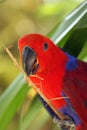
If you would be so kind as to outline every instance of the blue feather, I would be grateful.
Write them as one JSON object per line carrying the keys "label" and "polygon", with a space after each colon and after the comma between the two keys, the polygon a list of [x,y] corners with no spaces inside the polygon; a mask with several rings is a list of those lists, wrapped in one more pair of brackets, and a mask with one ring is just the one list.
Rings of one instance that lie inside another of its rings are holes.
{"label": "blue feather", "polygon": [[77,59],[73,56],[72,56],[65,52],[65,53],[68,57],[69,58],[67,64],[66,65],[66,69],[67,71],[71,71],[77,69],[78,65],[76,62]]}
{"label": "blue feather", "polygon": [[[74,110],[71,104],[69,99],[65,98],[66,103],[67,105],[61,108],[60,111],[64,113],[66,115],[70,116],[74,121],[76,125],[80,125],[82,123],[79,117],[75,111]],[[66,97],[65,93],[63,91],[62,93],[63,97]]]}

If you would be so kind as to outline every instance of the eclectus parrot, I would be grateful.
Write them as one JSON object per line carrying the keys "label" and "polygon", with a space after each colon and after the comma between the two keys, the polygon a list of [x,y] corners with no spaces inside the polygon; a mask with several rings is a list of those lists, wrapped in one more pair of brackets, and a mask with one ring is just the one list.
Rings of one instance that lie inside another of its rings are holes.
{"label": "eclectus parrot", "polygon": [[[18,43],[19,53],[20,51],[20,57],[22,61],[23,68],[25,72],[27,75],[36,86],[51,102],[55,109],[61,112],[65,115],[69,117],[72,119],[76,127],[75,126],[75,130],[87,130],[87,63],[84,62],[76,59],[75,57],[65,52],[60,48],[55,45],[50,39],[45,36],[38,34],[30,34],[21,38]],[[51,110],[49,106],[47,106],[47,108],[50,112],[53,117],[54,118],[56,114]],[[37,75],[36,77],[32,75]],[[42,78],[37,78],[40,77]],[[44,103],[45,105],[45,100]]]}

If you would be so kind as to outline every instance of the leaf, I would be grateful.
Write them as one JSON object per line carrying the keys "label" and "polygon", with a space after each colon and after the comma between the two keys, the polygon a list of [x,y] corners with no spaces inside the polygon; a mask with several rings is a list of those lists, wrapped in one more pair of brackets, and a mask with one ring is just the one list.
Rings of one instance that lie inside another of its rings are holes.
{"label": "leaf", "polygon": [[[87,13],[86,13],[79,23],[75,26],[75,28],[66,42],[66,43],[63,48],[64,48],[64,50],[70,53],[70,54],[75,56],[75,57],[79,56],[80,53],[85,45],[87,41]],[[84,52],[86,52],[85,50]]]}
{"label": "leaf", "polygon": [[[65,18],[65,19],[57,29],[57,26],[55,26],[53,30],[54,34],[54,35],[51,36],[51,34],[52,32],[47,35],[52,37],[50,38],[56,43],[54,44],[58,44],[58,46],[63,47],[63,50],[76,57],[79,56],[79,59],[83,59],[82,58],[81,54],[82,56],[84,52],[85,53],[84,56],[86,60],[85,54],[86,55],[85,51],[81,53],[81,52],[84,47],[84,45],[86,49],[87,47],[85,44],[86,44],[87,40],[87,1],[84,2],[77,8]],[[80,57],[79,55],[80,53]]]}
{"label": "leaf", "polygon": [[[29,108],[25,117],[23,121],[22,120],[21,129],[19,130],[25,130],[29,127],[27,126],[32,126],[28,129],[37,130],[41,127],[43,123],[45,123],[49,116],[48,115],[46,111],[44,109],[43,111],[42,105],[38,97],[39,96],[35,96],[35,97],[32,102]],[[37,124],[38,121],[39,121],[41,122]],[[43,119],[41,121],[38,119]],[[32,124],[34,125],[31,125]]]}
{"label": "leaf", "polygon": [[9,122],[12,118],[16,112],[18,108],[22,103],[23,102],[27,92],[29,89],[28,85],[26,84],[22,74],[20,74],[17,78],[8,88],[3,94],[0,98],[0,130],[4,130]]}
{"label": "leaf", "polygon": [[[72,13],[69,14],[61,24],[60,26],[56,28],[54,33],[51,37],[51,38],[54,42],[55,44],[59,43],[61,45],[63,44],[59,42],[62,41],[65,37],[66,35],[70,33],[70,30],[72,32],[73,27],[76,25],[87,12],[87,1],[84,1],[83,3],[74,10],[73,9]],[[68,35],[67,39],[69,37]],[[65,39],[64,41],[66,41]]]}

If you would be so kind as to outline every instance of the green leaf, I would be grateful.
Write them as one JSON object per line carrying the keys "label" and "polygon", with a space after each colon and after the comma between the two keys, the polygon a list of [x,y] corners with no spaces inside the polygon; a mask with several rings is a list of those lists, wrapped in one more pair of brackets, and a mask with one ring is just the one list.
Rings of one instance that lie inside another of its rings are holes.
{"label": "green leaf", "polygon": [[12,118],[16,112],[18,108],[24,100],[24,99],[29,88],[27,84],[26,84],[22,74],[20,74],[17,78],[8,88],[3,94],[0,98],[0,130],[5,130],[6,127],[9,122]]}
{"label": "green leaf", "polygon": [[[82,4],[66,17],[64,21],[63,21],[59,27],[55,26],[53,30],[54,34],[53,36],[52,33],[52,32],[47,35],[52,37],[50,38],[56,43],[54,44],[58,44],[58,46],[62,47],[64,50],[65,51],[72,55],[76,57],[79,56],[79,59],[82,59],[83,56],[81,55],[84,55],[86,61],[86,50],[85,51],[81,53],[81,50],[82,52],[83,48],[85,49],[87,48],[87,45],[84,44],[86,44],[87,40],[87,1],[84,1]],[[85,48],[83,47],[85,46]]]}
{"label": "green leaf", "polygon": [[[70,53],[70,54],[75,56],[76,57],[79,55],[86,43],[87,42],[87,14],[83,17],[83,18],[78,24],[73,31],[70,36],[66,42],[66,43],[63,48],[64,48],[64,50]],[[83,26],[82,26],[79,26],[79,23],[81,25],[81,22],[82,24],[83,22],[83,25]],[[84,24],[83,21],[85,18],[86,22],[84,22]],[[85,50],[84,52],[86,52]],[[85,26],[84,25],[86,26],[84,27]]]}
{"label": "green leaf", "polygon": [[[20,130],[26,130],[28,127],[28,126],[32,126],[28,128],[32,129],[30,130],[38,130],[41,126],[42,128],[42,124],[43,124],[47,121],[49,116],[48,115],[46,111],[44,110],[43,110],[41,101],[39,100],[38,96],[35,96],[35,97],[32,102],[30,106],[24,119],[22,122]],[[43,119],[41,121],[38,119]],[[40,123],[37,122],[40,121]],[[34,125],[31,125],[32,124]]]}
{"label": "green leaf", "polygon": [[[51,38],[54,42],[56,44],[63,40],[68,33],[70,33],[70,30],[72,32],[73,27],[76,25],[87,12],[87,0],[85,1],[73,11],[71,11],[73,12],[69,14],[61,24],[58,28],[57,26],[54,33],[51,37]],[[60,45],[62,44],[61,42]]]}

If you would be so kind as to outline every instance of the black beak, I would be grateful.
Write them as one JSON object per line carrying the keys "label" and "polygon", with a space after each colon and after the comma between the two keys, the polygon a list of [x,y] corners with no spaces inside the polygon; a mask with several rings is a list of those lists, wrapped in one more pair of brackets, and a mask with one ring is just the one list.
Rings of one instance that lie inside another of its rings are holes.
{"label": "black beak", "polygon": [[38,68],[39,64],[37,62],[37,56],[34,50],[31,48],[27,46],[23,48],[22,55],[22,62],[24,70],[28,76],[31,74],[35,74]]}

